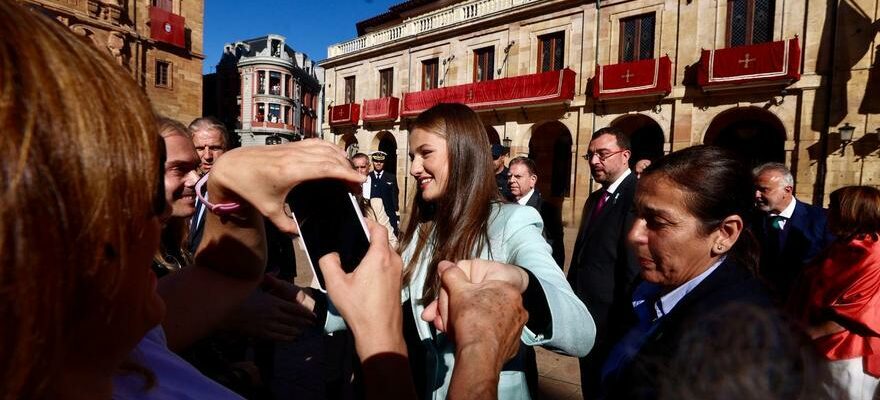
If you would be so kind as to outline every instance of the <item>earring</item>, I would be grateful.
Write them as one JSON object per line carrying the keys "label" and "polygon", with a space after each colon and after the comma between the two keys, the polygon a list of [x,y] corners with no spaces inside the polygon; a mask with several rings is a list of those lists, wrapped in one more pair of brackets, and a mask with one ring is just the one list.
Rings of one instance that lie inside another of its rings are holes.
{"label": "earring", "polygon": [[719,243],[716,247],[716,248],[719,252],[724,250],[724,246],[720,244]]}

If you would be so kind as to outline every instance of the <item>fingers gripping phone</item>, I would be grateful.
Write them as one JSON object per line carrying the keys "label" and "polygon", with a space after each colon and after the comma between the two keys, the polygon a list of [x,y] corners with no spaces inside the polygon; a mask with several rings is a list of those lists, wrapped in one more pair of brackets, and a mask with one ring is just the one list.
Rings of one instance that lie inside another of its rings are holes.
{"label": "fingers gripping phone", "polygon": [[325,179],[321,180],[303,182],[292,189],[288,197],[294,218],[299,230],[301,244],[305,251],[313,272],[317,279],[321,290],[326,291],[325,281],[317,260],[325,255],[334,252],[338,253],[344,271],[349,274],[356,268],[368,250],[370,241],[368,231],[360,208],[355,197],[350,193],[346,185],[339,180]]}

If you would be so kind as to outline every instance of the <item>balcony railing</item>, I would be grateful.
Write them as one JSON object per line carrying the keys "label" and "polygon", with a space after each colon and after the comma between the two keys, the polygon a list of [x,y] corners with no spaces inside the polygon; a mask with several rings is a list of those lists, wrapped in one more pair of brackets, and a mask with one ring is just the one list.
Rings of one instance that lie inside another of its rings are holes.
{"label": "balcony railing", "polygon": [[538,104],[560,104],[569,102],[574,98],[576,78],[576,73],[572,70],[567,68],[560,70],[533,74],[441,88],[409,93],[404,93],[401,108],[401,115],[405,117],[414,116],[438,103],[445,102],[454,102],[463,103],[475,110],[498,109],[512,108]]}
{"label": "balcony railing", "polygon": [[713,50],[703,50],[697,72],[698,83],[704,91],[746,88],[764,86],[786,86],[800,79],[800,52],[799,41],[796,37],[791,39],[781,41]]}
{"label": "balcony railing", "polygon": [[545,0],[471,0],[436,10],[426,14],[407,19],[401,24],[379,31],[368,34],[349,41],[328,46],[328,58],[339,56],[360,51],[367,48],[422,34],[460,23],[473,21],[489,16],[506,12],[514,8],[527,4],[540,2]]}
{"label": "balcony railing", "polygon": [[665,96],[671,92],[671,78],[672,74],[671,61],[667,55],[663,57],[608,65],[600,65],[596,67],[596,73],[593,79],[593,97],[600,100],[623,99],[650,96]]}
{"label": "balcony railing", "polygon": [[395,97],[384,97],[384,98],[365,100],[363,104],[363,112],[362,119],[366,122],[370,122],[393,121],[397,119],[399,110],[399,99]]}
{"label": "balcony railing", "polygon": [[332,126],[343,126],[358,125],[360,117],[360,105],[355,103],[351,103],[349,104],[345,104],[333,106],[331,107],[329,124]]}

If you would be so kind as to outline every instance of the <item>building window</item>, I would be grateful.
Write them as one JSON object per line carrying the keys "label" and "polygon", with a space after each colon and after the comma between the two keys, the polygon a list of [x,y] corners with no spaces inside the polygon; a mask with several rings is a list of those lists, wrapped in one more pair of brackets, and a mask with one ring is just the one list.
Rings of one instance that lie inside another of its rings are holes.
{"label": "building window", "polygon": [[393,68],[387,68],[379,71],[380,79],[379,94],[379,98],[391,97],[393,93]]}
{"label": "building window", "polygon": [[258,122],[264,122],[265,118],[265,103],[257,103],[257,107],[256,120]]}
{"label": "building window", "polygon": [[161,87],[171,87],[171,63],[166,61],[157,60],[155,66],[155,85]]}
{"label": "building window", "polygon": [[266,93],[265,89],[266,79],[266,71],[258,71],[257,74],[258,75],[257,92],[259,94],[264,94]]}
{"label": "building window", "polygon": [[355,83],[356,81],[354,76],[345,78],[345,91],[344,96],[345,104],[351,104],[355,103]]}
{"label": "building window", "polygon": [[284,109],[284,122],[288,124],[290,124],[292,122],[291,111],[291,107],[289,106],[285,106]]}
{"label": "building window", "polygon": [[282,45],[280,40],[276,40],[274,39],[272,40],[271,41],[271,55],[274,57],[281,57],[281,49]]}
{"label": "building window", "polygon": [[269,71],[269,90],[270,94],[280,96],[282,92],[281,89],[281,82],[282,80],[281,73],[276,71]]}
{"label": "building window", "polygon": [[286,74],[284,76],[284,80],[285,96],[290,97],[291,97],[292,90],[291,81],[292,83],[291,76]]}
{"label": "building window", "polygon": [[655,28],[655,13],[649,13],[620,20],[620,31],[619,62],[630,62],[654,58]]}
{"label": "building window", "polygon": [[278,104],[270,103],[269,108],[268,121],[273,123],[277,123],[282,122],[281,117],[281,106]]}
{"label": "building window", "polygon": [[564,31],[560,31],[538,37],[538,66],[539,72],[545,72],[563,69],[564,57]]}
{"label": "building window", "polygon": [[728,0],[727,46],[732,47],[762,43],[772,41],[775,5],[775,0]]}
{"label": "building window", "polygon": [[169,12],[173,12],[173,1],[171,0],[152,0],[151,3],[152,6],[155,7],[162,9]]}
{"label": "building window", "polygon": [[428,60],[422,61],[422,85],[421,90],[427,90],[437,88],[438,84],[439,70],[439,58],[434,58]]}
{"label": "building window", "polygon": [[495,55],[494,46],[474,50],[474,60],[473,81],[476,82],[492,80],[494,76],[493,72]]}

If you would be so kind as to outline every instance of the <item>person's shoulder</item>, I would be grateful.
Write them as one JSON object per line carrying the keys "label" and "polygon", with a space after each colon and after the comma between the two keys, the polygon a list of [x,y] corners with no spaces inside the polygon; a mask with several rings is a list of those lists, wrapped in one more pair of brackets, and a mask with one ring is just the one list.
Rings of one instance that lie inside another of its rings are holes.
{"label": "person's shoulder", "polygon": [[499,203],[492,204],[492,213],[494,217],[492,220],[495,223],[502,223],[507,226],[516,225],[524,225],[542,221],[541,217],[535,208],[528,206],[524,206],[517,203]]}

